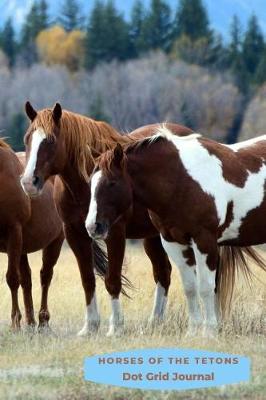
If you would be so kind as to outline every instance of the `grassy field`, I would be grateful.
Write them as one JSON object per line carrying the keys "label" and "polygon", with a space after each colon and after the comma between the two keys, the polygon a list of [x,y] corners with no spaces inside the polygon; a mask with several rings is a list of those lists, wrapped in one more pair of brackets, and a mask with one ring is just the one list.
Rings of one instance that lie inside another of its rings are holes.
{"label": "grassy field", "polygon": [[[102,282],[97,280],[97,292],[102,320],[100,330],[97,336],[89,338],[77,338],[76,334],[83,324],[84,308],[84,298],[77,267],[72,254],[68,248],[64,248],[55,271],[50,293],[51,326],[55,335],[30,334],[24,331],[15,334],[10,332],[10,292],[5,282],[6,256],[1,254],[0,289],[0,399],[18,399],[22,400],[49,399],[67,400],[116,399],[146,400],[155,399],[266,399],[266,328],[265,324],[266,306],[266,274],[258,272],[261,282],[255,280],[250,290],[240,278],[234,299],[232,315],[219,339],[205,340],[201,338],[187,339],[183,333],[187,318],[184,298],[178,274],[174,267],[166,320],[163,325],[151,332],[145,330],[146,323],[152,307],[154,286],[150,264],[140,247],[127,247],[127,274],[137,288],[132,300],[123,299],[123,304],[126,322],[126,334],[119,338],[106,338],[109,313],[109,302]],[[252,364],[252,381],[248,384],[235,385],[214,389],[179,392],[156,392],[126,389],[89,383],[83,380],[83,359],[87,355],[145,347],[173,347],[207,349],[251,356]],[[37,312],[40,300],[39,272],[41,261],[41,254],[37,253],[29,257],[33,275],[33,288],[35,308]],[[20,298],[21,309],[23,300]]]}

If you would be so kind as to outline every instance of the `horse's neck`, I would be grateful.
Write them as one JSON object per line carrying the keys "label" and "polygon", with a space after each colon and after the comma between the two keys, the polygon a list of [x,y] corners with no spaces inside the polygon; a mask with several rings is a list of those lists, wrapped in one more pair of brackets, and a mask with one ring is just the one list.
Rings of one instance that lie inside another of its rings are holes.
{"label": "horse's neck", "polygon": [[140,154],[128,154],[127,157],[127,164],[126,162],[127,173],[130,181],[133,194],[134,198],[144,206],[146,207],[150,206],[153,198],[153,192],[154,180],[156,172],[148,166],[148,162],[149,157],[144,157]]}
{"label": "horse's neck", "polygon": [[71,163],[67,163],[62,171],[58,174],[60,177],[66,192],[70,195],[71,198],[78,202],[82,202],[86,199],[87,202],[89,200],[88,195],[88,184],[85,180],[80,174],[77,168],[74,167]]}

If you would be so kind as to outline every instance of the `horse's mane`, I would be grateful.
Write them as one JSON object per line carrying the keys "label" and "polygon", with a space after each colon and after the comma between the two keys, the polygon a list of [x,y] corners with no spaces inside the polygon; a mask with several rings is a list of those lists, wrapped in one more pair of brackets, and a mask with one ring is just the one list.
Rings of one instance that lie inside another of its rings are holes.
{"label": "horse's mane", "polygon": [[4,138],[0,138],[0,148],[6,148],[11,149],[10,145],[5,142]]}
{"label": "horse's mane", "polygon": [[[114,147],[117,142],[124,144],[129,142],[130,138],[126,135],[119,134],[112,126],[105,122],[101,121],[96,121],[85,116],[68,111],[63,110],[61,119],[60,120],[60,135],[64,135],[64,140],[66,147],[67,155],[78,170],[80,175],[86,180],[88,179],[88,168],[93,168],[95,162],[95,158],[104,152]],[[48,138],[52,136],[55,129],[55,127],[51,109],[46,109],[39,111],[32,123],[32,128],[37,129],[41,127],[46,134]]]}
{"label": "horse's mane", "polygon": [[[114,155],[113,150],[110,149],[102,154],[101,155],[97,160],[97,170],[100,169],[103,173],[104,175],[111,176],[113,175],[112,164],[113,158],[114,160]],[[122,166],[122,168],[126,160],[126,156],[124,153],[124,158],[122,162],[123,163]]]}

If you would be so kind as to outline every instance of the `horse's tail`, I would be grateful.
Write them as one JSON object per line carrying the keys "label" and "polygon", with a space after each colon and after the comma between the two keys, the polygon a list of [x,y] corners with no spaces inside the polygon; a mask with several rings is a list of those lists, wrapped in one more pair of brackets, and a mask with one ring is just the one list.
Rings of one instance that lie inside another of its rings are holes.
{"label": "horse's tail", "polygon": [[263,270],[266,272],[266,264],[261,255],[252,247],[244,247],[222,246],[219,249],[219,261],[216,274],[216,291],[219,309],[223,318],[227,315],[231,305],[237,271],[241,271],[246,279],[249,284],[253,274],[248,264],[248,259],[252,260],[256,264]]}
{"label": "horse's tail", "polygon": [[[96,274],[102,278],[104,280],[106,274],[108,269],[108,257],[106,251],[95,241],[93,241],[94,267],[95,265]],[[123,275],[121,275],[122,281],[122,286],[121,293],[127,297],[129,298],[131,297],[127,294],[126,289],[132,290],[134,287],[130,280]]]}

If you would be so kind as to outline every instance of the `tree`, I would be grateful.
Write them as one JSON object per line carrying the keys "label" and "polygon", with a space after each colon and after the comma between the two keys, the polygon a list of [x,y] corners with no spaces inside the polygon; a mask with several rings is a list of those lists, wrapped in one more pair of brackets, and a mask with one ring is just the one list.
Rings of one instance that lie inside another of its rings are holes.
{"label": "tree", "polygon": [[145,10],[143,4],[140,0],[136,0],[133,6],[131,16],[130,27],[129,36],[130,34],[130,39],[133,49],[133,56],[137,56],[144,52],[147,48],[147,44],[145,40],[144,35],[143,29],[145,24]]}
{"label": "tree", "polygon": [[100,62],[109,62],[114,59],[123,60],[127,59],[130,54],[130,50],[129,29],[127,24],[124,20],[123,17],[116,9],[113,1],[109,0],[106,5],[102,1],[97,0],[90,16],[86,34],[85,61],[85,68],[91,68]]}
{"label": "tree", "polygon": [[253,76],[257,68],[262,56],[264,49],[264,42],[263,35],[259,26],[257,18],[255,15],[252,15],[248,23],[248,27],[244,37],[243,46],[243,60],[246,68],[249,74]]}
{"label": "tree", "polygon": [[22,27],[21,39],[22,45],[23,46],[25,46],[34,40],[42,28],[40,25],[40,12],[39,3],[35,1],[34,1],[30,10],[26,17],[25,21]]}
{"label": "tree", "polygon": [[231,39],[228,48],[228,62],[231,67],[238,63],[240,58],[241,58],[242,44],[243,39],[242,36],[242,32],[239,19],[235,14],[233,18],[230,29],[230,35]]}
{"label": "tree", "polygon": [[43,31],[38,34],[36,41],[37,45],[38,53],[42,61],[49,65],[56,64],[62,64],[67,66],[71,71],[75,71],[83,64],[84,48],[84,33],[78,30],[74,30],[70,32],[66,32],[61,26],[56,25],[51,28]]}
{"label": "tree", "polygon": [[171,46],[172,25],[171,16],[171,12],[170,8],[166,2],[162,0],[152,0],[150,10],[147,16],[144,21],[143,31],[144,37],[148,49],[161,49],[165,51],[169,50]]}
{"label": "tree", "polygon": [[93,97],[93,100],[90,106],[89,116],[94,119],[100,121],[110,122],[109,119],[110,119],[106,114],[104,111],[104,107],[101,95],[100,93],[96,93]]}
{"label": "tree", "polygon": [[194,41],[203,37],[209,37],[211,33],[209,27],[209,20],[207,12],[201,0],[180,0],[179,6],[177,10],[175,20],[174,37],[179,37],[184,35]]}
{"label": "tree", "polygon": [[40,0],[39,7],[39,27],[40,31],[41,31],[48,28],[49,24],[48,11],[48,5],[46,0]]}
{"label": "tree", "polygon": [[247,71],[246,67],[244,63],[242,50],[243,42],[243,37],[240,22],[237,16],[233,16],[230,32],[231,39],[229,44],[228,49],[227,63],[229,68],[234,76],[236,84],[243,93],[246,93],[248,90],[248,80]]}
{"label": "tree", "polygon": [[12,20],[9,18],[6,22],[3,29],[1,36],[1,46],[4,52],[8,58],[9,64],[9,66],[13,66],[15,61],[16,51],[16,46],[14,29],[12,24]]}
{"label": "tree", "polygon": [[266,82],[266,49],[265,49],[262,56],[257,68],[255,76],[255,83],[261,85]]}
{"label": "tree", "polygon": [[9,139],[10,144],[15,151],[20,151],[24,150],[23,138],[25,130],[26,130],[26,119],[24,114],[20,112],[19,113],[13,114],[10,121],[8,128],[8,132],[10,136],[10,141]]}
{"label": "tree", "polygon": [[65,31],[70,32],[70,31],[80,29],[82,25],[83,19],[80,12],[80,7],[79,3],[75,0],[64,0],[64,3],[62,8],[61,15],[59,18],[59,22],[65,30]]}
{"label": "tree", "polygon": [[37,61],[37,53],[35,44],[35,40],[38,34],[41,30],[46,29],[48,25],[47,4],[46,0],[34,1],[22,27],[21,39],[20,48],[22,56],[28,66]]}

